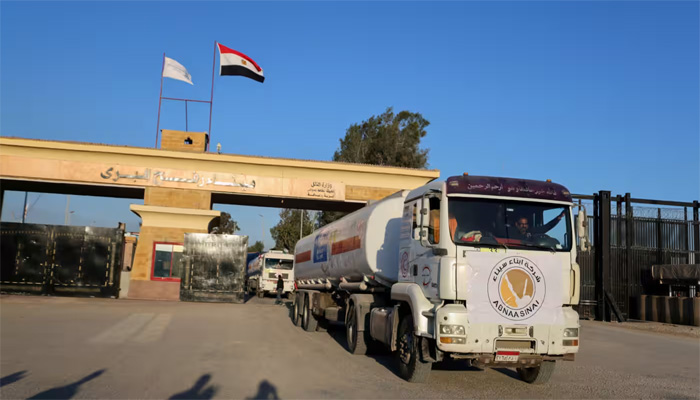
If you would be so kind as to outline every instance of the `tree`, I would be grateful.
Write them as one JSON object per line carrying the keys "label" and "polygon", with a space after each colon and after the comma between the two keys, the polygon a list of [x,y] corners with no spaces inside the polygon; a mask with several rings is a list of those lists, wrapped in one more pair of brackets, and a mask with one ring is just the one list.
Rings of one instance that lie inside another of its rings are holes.
{"label": "tree", "polygon": [[428,155],[429,149],[420,149],[420,141],[427,133],[425,129],[430,123],[421,114],[404,111],[395,114],[390,106],[384,113],[378,116],[373,116],[359,124],[353,124],[347,129],[345,137],[340,140],[340,148],[334,153],[333,161],[359,163],[411,168],[426,168],[428,164]]}
{"label": "tree", "polygon": [[256,241],[252,246],[248,247],[248,253],[259,253],[263,252],[264,248],[264,243],[261,241]]}
{"label": "tree", "polygon": [[[347,130],[344,138],[340,140],[340,148],[334,153],[333,161],[359,163],[410,168],[426,168],[428,164],[428,154],[429,150],[420,148],[420,141],[427,133],[425,129],[430,123],[419,113],[404,111],[395,114],[390,106],[384,113],[378,116],[373,116],[359,124],[353,124]],[[317,227],[321,227],[346,215],[348,213],[332,211],[324,211],[317,216]]]}
{"label": "tree", "polygon": [[303,214],[303,235],[308,235],[313,231],[314,227],[313,221],[311,217],[310,212],[302,210],[286,209],[280,210],[280,219],[279,223],[270,229],[271,235],[275,242],[275,248],[282,250],[286,249],[291,252],[294,252],[295,246],[300,237],[300,220],[302,212]]}
{"label": "tree", "polygon": [[235,234],[236,231],[240,231],[238,224],[235,220],[231,219],[231,214],[222,211],[220,217],[214,218],[210,224],[209,232],[213,234]]}

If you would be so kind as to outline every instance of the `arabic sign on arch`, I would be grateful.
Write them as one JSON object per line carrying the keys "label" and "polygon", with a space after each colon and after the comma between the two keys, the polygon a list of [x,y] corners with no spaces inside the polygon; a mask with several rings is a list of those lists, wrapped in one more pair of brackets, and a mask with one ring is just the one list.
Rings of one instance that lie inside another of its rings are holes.
{"label": "arabic sign on arch", "polygon": [[4,156],[2,170],[4,176],[77,182],[144,187],[156,186],[169,188],[198,189],[216,192],[243,193],[277,196],[288,196],[332,200],[345,200],[345,183],[320,180],[285,178],[206,171],[183,170],[167,168],[148,168],[130,165],[97,163],[62,160],[34,160],[30,163],[26,157],[14,156]]}

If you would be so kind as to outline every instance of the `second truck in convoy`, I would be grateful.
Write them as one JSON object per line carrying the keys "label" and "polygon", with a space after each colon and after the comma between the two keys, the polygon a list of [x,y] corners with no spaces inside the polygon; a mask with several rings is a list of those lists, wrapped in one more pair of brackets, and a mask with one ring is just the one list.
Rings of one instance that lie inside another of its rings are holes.
{"label": "second truck in convoy", "polygon": [[283,293],[292,293],[294,286],[293,255],[277,250],[272,250],[260,254],[248,263],[246,271],[246,291],[249,293],[255,292],[259,297],[263,297],[267,293],[276,293],[278,277],[281,275],[284,281],[284,288]]}
{"label": "second truck in convoy", "polygon": [[[384,346],[397,354],[400,375],[408,381],[419,382],[427,379],[433,363],[448,359],[467,359],[475,366],[516,367],[522,380],[531,383],[544,383],[550,378],[556,361],[573,360],[579,345],[579,318],[572,306],[579,302],[580,271],[576,261],[576,231],[583,246],[587,240],[584,225],[574,227],[571,195],[565,187],[549,182],[502,178],[469,176],[465,174],[392,195],[321,228],[296,243],[294,270],[297,289],[293,312],[293,321],[309,332],[331,321],[344,323],[349,351],[355,354],[364,354],[373,347]],[[585,221],[585,211],[580,211],[578,221]]]}

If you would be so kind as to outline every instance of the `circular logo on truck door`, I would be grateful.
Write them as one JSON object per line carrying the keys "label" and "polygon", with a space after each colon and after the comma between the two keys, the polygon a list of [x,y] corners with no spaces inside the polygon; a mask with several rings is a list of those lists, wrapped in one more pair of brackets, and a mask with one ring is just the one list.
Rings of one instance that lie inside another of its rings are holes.
{"label": "circular logo on truck door", "polygon": [[538,266],[529,259],[513,255],[502,260],[492,269],[487,286],[489,301],[496,312],[505,318],[515,321],[523,320],[534,316],[543,305],[546,292],[546,288],[544,276]]}

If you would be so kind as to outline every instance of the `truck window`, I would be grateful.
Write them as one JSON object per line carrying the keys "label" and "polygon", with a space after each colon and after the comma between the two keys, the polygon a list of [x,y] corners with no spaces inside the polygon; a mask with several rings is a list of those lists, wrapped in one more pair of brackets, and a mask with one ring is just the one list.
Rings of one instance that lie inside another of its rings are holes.
{"label": "truck window", "polygon": [[428,199],[429,218],[428,225],[428,240],[430,244],[438,244],[440,240],[440,202],[439,198],[432,197]]}
{"label": "truck window", "polygon": [[539,251],[570,251],[572,242],[571,237],[571,226],[569,220],[569,208],[565,205],[514,200],[502,200],[459,198],[451,198],[448,203],[450,219],[454,218],[455,222],[449,224],[454,226],[453,241],[458,244],[478,246],[480,245],[497,246],[504,244],[510,247],[522,248]]}
{"label": "truck window", "polygon": [[293,267],[293,260],[286,260],[271,258],[265,258],[265,269],[280,269],[291,270]]}
{"label": "truck window", "polygon": [[412,229],[411,234],[413,239],[419,239],[416,235],[417,230],[418,226],[418,209],[417,204],[418,203],[414,202],[413,207],[413,214]]}

